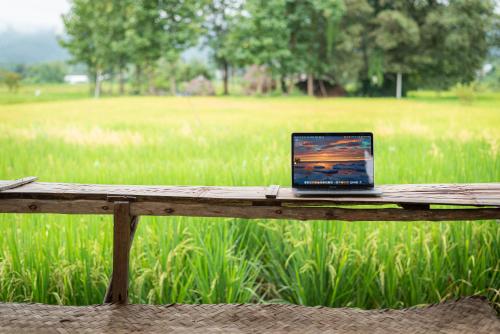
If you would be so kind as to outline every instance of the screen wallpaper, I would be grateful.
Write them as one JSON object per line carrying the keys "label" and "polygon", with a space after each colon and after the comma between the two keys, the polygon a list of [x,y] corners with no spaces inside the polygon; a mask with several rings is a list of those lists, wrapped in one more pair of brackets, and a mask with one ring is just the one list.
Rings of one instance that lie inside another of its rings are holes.
{"label": "screen wallpaper", "polygon": [[357,185],[369,185],[373,184],[373,157],[371,153],[371,140],[370,136],[352,136],[345,135],[341,136],[293,136],[293,157],[294,185],[336,185],[340,186]]}

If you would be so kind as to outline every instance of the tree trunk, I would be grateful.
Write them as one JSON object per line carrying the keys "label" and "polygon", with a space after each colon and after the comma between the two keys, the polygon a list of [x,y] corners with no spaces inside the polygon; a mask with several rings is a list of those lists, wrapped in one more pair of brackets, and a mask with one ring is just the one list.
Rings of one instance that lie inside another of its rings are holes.
{"label": "tree trunk", "polygon": [[327,95],[326,88],[325,88],[323,80],[319,80],[319,85],[321,93],[323,97],[327,97]]}
{"label": "tree trunk", "polygon": [[112,74],[109,81],[109,89],[108,93],[111,97],[113,95],[114,83],[115,79],[115,75],[113,74]]}
{"label": "tree trunk", "polygon": [[228,78],[229,80],[229,66],[227,61],[225,60],[223,60],[223,95],[229,95]]}
{"label": "tree trunk", "polygon": [[136,93],[139,95],[141,95],[142,91],[142,81],[141,83],[142,77],[142,70],[141,65],[136,64]]}
{"label": "tree trunk", "polygon": [[169,63],[170,67],[169,71],[170,75],[170,95],[175,96],[177,95],[177,84],[176,80],[177,68],[177,60],[173,61],[172,61]]}
{"label": "tree trunk", "polygon": [[[264,91],[264,82],[265,78],[264,77],[264,73],[260,73],[258,74],[257,85],[257,94],[262,95]],[[260,68],[259,66],[259,70],[260,72]]]}
{"label": "tree trunk", "polygon": [[288,88],[288,94],[292,93],[294,88],[295,83],[295,79],[293,75],[289,77]]}
{"label": "tree trunk", "polygon": [[312,74],[308,74],[307,79],[307,92],[308,96],[314,96],[314,79]]}
{"label": "tree trunk", "polygon": [[177,93],[176,80],[175,75],[172,75],[170,79],[170,92],[172,96],[175,96]]}
{"label": "tree trunk", "polygon": [[151,66],[148,75],[148,91],[150,95],[155,95],[156,93],[156,89],[154,81],[155,74],[154,73],[154,68],[155,67]]}
{"label": "tree trunk", "polygon": [[367,43],[368,45],[367,39],[367,35],[368,35],[365,31],[362,35],[361,46],[363,62],[361,82],[362,92],[362,96],[369,96],[370,94],[370,89],[371,83],[370,85],[369,70],[369,60],[368,53],[367,48],[368,50]]}
{"label": "tree trunk", "polygon": [[288,88],[286,83],[286,79],[284,75],[281,75],[280,80],[280,82],[282,93],[287,94],[288,94]]}
{"label": "tree trunk", "polygon": [[400,72],[397,73],[396,88],[396,98],[399,99],[402,97],[402,73]]}
{"label": "tree trunk", "polygon": [[101,93],[101,70],[97,70],[96,72],[95,83],[94,96],[95,98],[99,98]]}
{"label": "tree trunk", "polygon": [[95,73],[94,73],[91,71],[88,72],[89,87],[88,85],[89,91],[89,96],[93,96],[95,91]]}
{"label": "tree trunk", "polygon": [[119,75],[119,93],[120,95],[124,95],[125,91],[124,84],[125,86],[125,83],[123,69],[124,68],[120,67],[118,77]]}

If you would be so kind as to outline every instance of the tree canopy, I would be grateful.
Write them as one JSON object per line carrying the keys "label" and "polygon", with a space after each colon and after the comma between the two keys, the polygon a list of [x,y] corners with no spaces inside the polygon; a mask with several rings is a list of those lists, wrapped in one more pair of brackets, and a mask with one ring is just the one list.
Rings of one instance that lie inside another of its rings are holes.
{"label": "tree canopy", "polygon": [[71,10],[63,17],[67,38],[60,42],[69,50],[75,62],[84,63],[98,86],[100,77],[105,73],[118,75],[122,84],[126,74],[134,73],[134,85],[136,93],[141,93],[144,77],[148,80],[148,93],[154,93],[158,65],[168,64],[173,82],[171,86],[175,94],[176,64],[181,53],[189,47],[202,43],[210,48],[213,62],[223,73],[224,93],[228,94],[229,70],[257,65],[265,69],[269,76],[281,82],[282,90],[286,91],[300,80],[306,80],[309,94],[313,93],[317,84],[323,93],[325,84],[354,87],[354,92],[363,95],[393,95],[396,75],[405,80],[404,88],[426,88],[445,89],[456,83],[467,83],[474,80],[485,59],[492,44],[498,43],[498,17],[492,0],[398,0],[392,1],[378,0],[175,0],[71,0]]}

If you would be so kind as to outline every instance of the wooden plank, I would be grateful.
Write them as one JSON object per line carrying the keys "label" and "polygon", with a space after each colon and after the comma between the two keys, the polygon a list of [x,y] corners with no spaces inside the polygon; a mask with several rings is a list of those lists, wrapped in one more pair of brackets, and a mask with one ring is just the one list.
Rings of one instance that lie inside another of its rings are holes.
{"label": "wooden plank", "polygon": [[31,183],[39,179],[35,176],[30,176],[28,177],[27,177],[11,181],[10,182],[8,181],[4,183],[0,184],[0,192],[6,190],[17,188],[29,183]]}
{"label": "wooden plank", "polygon": [[329,207],[298,207],[276,206],[222,206],[202,204],[191,204],[140,202],[132,204],[131,209],[133,214],[161,216],[184,216],[242,218],[247,219],[283,219],[306,220],[329,220],[352,221],[438,221],[471,220],[500,219],[500,208],[439,209],[417,208],[408,209],[388,208],[351,208]]}
{"label": "wooden plank", "polygon": [[265,196],[268,199],[276,199],[279,191],[280,187],[279,185],[272,185],[268,187],[266,191]]}
{"label": "wooden plank", "polygon": [[[135,234],[139,221],[140,216],[131,216],[130,229],[130,234],[129,253],[132,246]],[[109,284],[104,298],[103,303],[110,303],[114,302],[113,299],[113,274]],[[127,291],[127,299],[128,297],[128,289]]]}
{"label": "wooden plank", "polygon": [[113,204],[103,200],[43,200],[21,199],[0,199],[0,213],[44,213],[77,214],[113,214]]}
{"label": "wooden plank", "polygon": [[430,205],[426,203],[421,204],[407,203],[401,203],[398,205],[404,209],[409,210],[421,209],[419,210],[428,210],[430,209]]}
{"label": "wooden plank", "polygon": [[112,277],[104,301],[106,302],[126,304],[128,301],[128,286],[129,258],[130,250],[135,232],[138,222],[138,218],[130,215],[130,202],[119,201],[114,203],[114,221],[113,244],[113,266]]}
{"label": "wooden plank", "polygon": [[[437,209],[415,206],[408,209],[390,208],[385,207],[377,208],[310,207],[282,206],[221,205],[202,203],[154,202],[131,202],[130,207],[131,215],[136,216],[142,215],[163,216],[223,217],[254,219],[286,219],[309,220],[335,220],[354,221],[358,220],[373,221],[436,221],[469,220],[500,219],[500,208],[461,208]],[[50,213],[73,214],[113,214],[112,204],[106,201],[80,200],[75,201],[67,200],[47,200],[5,199],[0,199],[0,212],[11,213]]]}
{"label": "wooden plank", "polygon": [[321,197],[317,198],[295,197],[290,188],[280,188],[279,194],[276,199],[265,199],[267,187],[229,187],[151,186],[96,185],[55,183],[41,183],[37,182],[26,185],[19,189],[6,190],[0,193],[0,198],[52,199],[71,200],[83,199],[88,200],[103,200],[110,196],[131,196],[136,197],[137,201],[193,203],[210,203],[222,205],[249,205],[253,203],[260,203],[261,205],[274,204],[278,201],[284,204],[317,205],[362,204],[382,204],[417,203],[454,205],[500,206],[500,183],[482,184],[437,184],[415,185],[389,185],[379,186],[384,193],[381,197]]}

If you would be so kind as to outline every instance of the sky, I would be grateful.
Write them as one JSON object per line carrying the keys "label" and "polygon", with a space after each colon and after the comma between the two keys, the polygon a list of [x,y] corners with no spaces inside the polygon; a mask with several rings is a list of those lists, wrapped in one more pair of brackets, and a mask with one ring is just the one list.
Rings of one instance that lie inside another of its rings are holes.
{"label": "sky", "polygon": [[54,30],[59,33],[63,31],[63,27],[60,15],[67,12],[69,8],[69,4],[68,0],[0,0],[0,31],[11,29],[22,32],[34,32],[38,30]]}
{"label": "sky", "polygon": [[[68,12],[70,7],[69,0],[0,0],[0,33],[9,30],[27,34],[41,31],[45,32],[49,31],[54,32],[54,44],[58,44],[55,40],[56,36],[64,32],[61,14]],[[209,56],[209,49],[197,46],[184,51],[182,55],[184,60],[189,61],[195,59],[206,62]]]}

